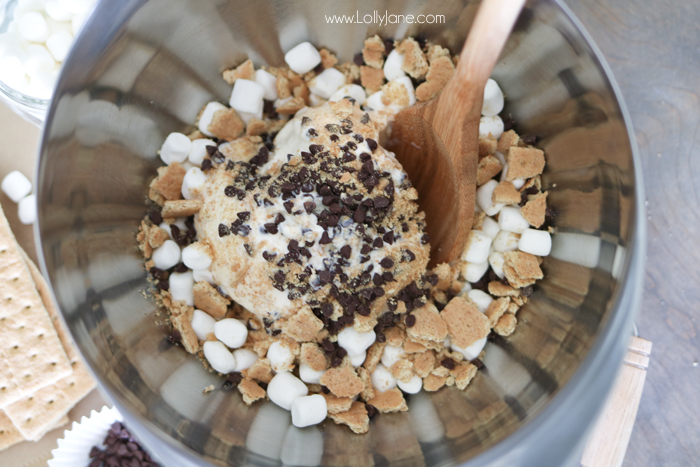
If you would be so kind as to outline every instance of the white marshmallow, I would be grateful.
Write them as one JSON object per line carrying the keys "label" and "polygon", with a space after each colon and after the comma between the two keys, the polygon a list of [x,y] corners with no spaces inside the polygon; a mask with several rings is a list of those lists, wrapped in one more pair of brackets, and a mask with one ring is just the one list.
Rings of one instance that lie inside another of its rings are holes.
{"label": "white marshmallow", "polygon": [[465,295],[470,291],[472,290],[472,287],[470,283],[468,282],[464,282],[460,290],[459,296],[461,296]]}
{"label": "white marshmallow", "polygon": [[309,90],[314,93],[323,98],[328,99],[339,89],[345,84],[345,76],[338,70],[334,68],[327,68],[322,72],[311,80],[309,84]]}
{"label": "white marshmallow", "polygon": [[461,270],[462,276],[469,282],[474,283],[479,281],[483,276],[488,269],[488,260],[480,263],[463,263]]}
{"label": "white marshmallow", "polygon": [[71,31],[73,35],[74,36],[75,36],[79,33],[83,26],[86,19],[87,19],[87,15],[75,15],[71,20]]}
{"label": "white marshmallow", "polygon": [[183,301],[190,306],[194,306],[194,291],[193,293],[194,281],[191,270],[184,273],[171,273],[169,277],[170,292],[172,300],[177,301]]}
{"label": "white marshmallow", "polygon": [[73,41],[73,37],[68,31],[59,31],[49,36],[46,42],[46,47],[53,57],[58,62],[63,62],[67,56]]}
{"label": "white marshmallow", "polygon": [[355,84],[346,84],[339,88],[328,100],[332,102],[336,102],[341,100],[346,97],[350,97],[354,99],[358,105],[363,105],[367,98],[366,92],[362,86]]}
{"label": "white marshmallow", "polygon": [[154,266],[162,270],[166,270],[174,266],[180,262],[181,254],[180,248],[176,242],[172,240],[166,240],[162,245],[154,250],[152,254],[152,259],[154,262]]}
{"label": "white marshmallow", "polygon": [[214,370],[220,373],[227,374],[236,371],[236,360],[232,353],[227,349],[225,345],[218,341],[208,341],[203,344],[204,356]]}
{"label": "white marshmallow", "polygon": [[394,81],[401,83],[406,89],[408,95],[409,101],[409,106],[415,105],[416,101],[415,90],[412,82],[410,77],[405,76],[395,79]]}
{"label": "white marshmallow", "polygon": [[36,221],[37,215],[37,210],[36,195],[31,194],[19,200],[18,207],[18,215],[19,219],[23,224],[28,225],[32,224]]}
{"label": "white marshmallow", "polygon": [[283,345],[282,341],[275,341],[269,348],[266,355],[273,370],[278,373],[290,370],[293,368],[294,355],[287,345]]}
{"label": "white marshmallow", "polygon": [[191,324],[193,330],[197,336],[199,340],[206,341],[208,334],[214,333],[215,322],[216,323],[215,319],[205,312],[199,309],[195,309],[192,317]]}
{"label": "white marshmallow", "polygon": [[295,400],[308,394],[308,388],[304,383],[289,372],[281,372],[274,376],[268,385],[267,394],[270,400],[282,408],[287,410],[291,410],[292,405]]}
{"label": "white marshmallow", "polygon": [[249,368],[257,361],[258,355],[254,352],[250,350],[246,349],[238,349],[232,352],[236,360],[236,367],[235,371],[239,372]]}
{"label": "white marshmallow", "polygon": [[376,335],[374,331],[360,333],[351,327],[345,327],[338,335],[338,345],[346,350],[349,356],[355,356],[363,353],[376,341]]}
{"label": "white marshmallow", "polygon": [[504,96],[498,84],[492,79],[488,79],[485,87],[483,104],[482,109],[482,115],[489,117],[497,116],[503,109],[504,105]]}
{"label": "white marshmallow", "polygon": [[479,137],[484,138],[488,137],[490,135],[497,139],[500,138],[504,130],[504,125],[502,121],[499,116],[493,116],[491,117],[481,117],[479,125]]}
{"label": "white marshmallow", "polygon": [[405,354],[403,347],[392,346],[390,345],[386,345],[383,350],[381,362],[384,366],[389,369],[397,362],[402,359]]}
{"label": "white marshmallow", "polygon": [[32,189],[32,185],[28,178],[25,175],[18,171],[11,171],[3,180],[1,186],[2,191],[14,202],[16,203],[29,194]]}
{"label": "white marshmallow", "polygon": [[371,381],[372,385],[377,391],[382,392],[395,388],[397,385],[397,381],[390,372],[383,364],[379,363],[374,371],[371,375]]}
{"label": "white marshmallow", "polygon": [[45,0],[18,0],[16,9],[22,12],[27,11],[42,11],[45,5]]}
{"label": "white marshmallow", "polygon": [[496,237],[500,230],[499,223],[492,218],[488,216],[484,218],[482,225],[481,230],[492,239]]}
{"label": "white marshmallow", "polygon": [[73,14],[63,8],[59,0],[48,0],[45,5],[44,8],[48,16],[54,20],[60,22],[69,21],[73,18]]}
{"label": "white marshmallow", "polygon": [[[506,161],[505,157],[501,152],[497,151],[493,154],[495,158],[496,157],[503,167],[504,166],[506,165]],[[504,181],[502,180],[501,180],[499,181]]]}
{"label": "white marshmallow", "polygon": [[48,25],[45,19],[41,13],[34,11],[29,11],[22,14],[19,17],[17,21],[18,32],[23,38],[30,42],[41,43],[45,42],[48,37],[49,33]]}
{"label": "white marshmallow", "polygon": [[529,223],[522,215],[519,207],[506,206],[502,208],[499,214],[498,224],[501,230],[517,233],[522,233],[529,228]]}
{"label": "white marshmallow", "polygon": [[95,2],[92,0],[60,0],[62,9],[63,8],[74,15],[80,15],[88,13]]}
{"label": "white marshmallow", "polygon": [[321,58],[320,54],[312,44],[308,42],[303,42],[293,48],[286,53],[284,59],[292,71],[299,74],[304,74],[314,69],[317,65],[321,63]]}
{"label": "white marshmallow", "polygon": [[241,111],[237,111],[238,116],[242,119],[243,122],[247,125],[251,119],[255,118],[259,120],[262,120],[263,114],[263,109],[261,108],[258,112],[254,113],[245,112]]}
{"label": "white marshmallow", "polygon": [[198,129],[205,135],[211,137],[215,135],[209,131],[208,128],[213,119],[215,113],[220,110],[227,110],[227,107],[222,104],[218,102],[209,102],[205,107],[199,120],[198,125]]}
{"label": "white marshmallow", "polygon": [[278,96],[276,82],[277,78],[272,74],[262,69],[260,69],[255,71],[254,78],[255,82],[262,86],[264,90],[264,99],[271,101],[277,100]]}
{"label": "white marshmallow", "polygon": [[477,289],[474,289],[469,291],[467,295],[470,300],[476,305],[480,312],[484,313],[493,300],[493,298],[487,293]]}
{"label": "white marshmallow", "polygon": [[386,58],[383,69],[386,79],[390,81],[406,76],[405,72],[402,69],[403,64],[404,60],[404,55],[399,53],[396,49],[393,49]]}
{"label": "white marshmallow", "polygon": [[504,255],[500,252],[496,251],[492,251],[489,255],[488,260],[490,267],[499,278],[499,279],[503,279],[504,277],[503,264],[504,266]]}
{"label": "white marshmallow", "polygon": [[27,94],[42,99],[49,99],[51,98],[59,70],[55,69],[45,73],[38,73],[30,78],[28,87],[23,91]]}
{"label": "white marshmallow", "polygon": [[214,329],[215,337],[220,341],[230,348],[236,349],[242,346],[246,341],[248,335],[248,331],[246,325],[237,319],[231,318],[227,318],[216,322]]}
{"label": "white marshmallow", "polygon": [[216,143],[214,141],[207,139],[198,139],[193,141],[188,158],[189,162],[196,166],[200,166],[205,158],[208,154],[207,150],[207,146],[216,146]]}
{"label": "white marshmallow", "polygon": [[212,261],[209,251],[202,243],[196,242],[189,245],[182,250],[182,261],[188,268],[201,270],[202,269],[207,269],[211,265]]}
{"label": "white marshmallow", "polygon": [[519,234],[503,230],[499,232],[499,233],[493,241],[492,244],[494,250],[503,253],[509,251],[515,251],[518,247],[518,243],[520,238]]}
{"label": "white marshmallow", "polygon": [[492,240],[492,238],[484,232],[479,230],[471,230],[468,236],[466,247],[461,256],[461,260],[473,263],[482,263],[487,260]]}
{"label": "white marshmallow", "polygon": [[293,425],[297,427],[302,428],[318,424],[322,422],[327,416],[327,406],[326,399],[320,394],[300,397],[294,400],[291,407],[292,421]]}
{"label": "white marshmallow", "polygon": [[47,73],[52,71],[56,65],[56,63],[51,54],[43,45],[31,44],[24,48],[27,54],[27,58],[24,64],[26,74],[32,77],[42,73]]}
{"label": "white marshmallow", "polygon": [[519,249],[524,252],[539,256],[547,256],[551,253],[552,242],[550,233],[543,230],[527,229],[522,234],[518,244]]}
{"label": "white marshmallow", "polygon": [[216,283],[210,270],[208,269],[196,269],[192,271],[195,282],[203,282],[201,281],[207,282],[212,285],[215,285]]}
{"label": "white marshmallow", "polygon": [[174,162],[183,163],[187,158],[192,148],[192,141],[185,135],[178,132],[173,132],[168,135],[163,144],[160,150],[160,156],[164,163],[168,165],[172,164]]}
{"label": "white marshmallow", "polygon": [[302,381],[306,383],[313,384],[320,384],[320,380],[321,376],[325,373],[325,370],[319,371],[314,370],[310,366],[303,362],[299,365],[299,375]]}
{"label": "white marshmallow", "polygon": [[[311,107],[317,107],[323,104],[328,101],[313,93],[309,93],[309,103]],[[276,108],[280,105],[277,105],[277,101],[276,100],[275,107]]]}
{"label": "white marshmallow", "polygon": [[182,166],[185,171],[186,171],[194,167],[198,167],[187,160],[185,162],[181,163]]}
{"label": "white marshmallow", "polygon": [[195,167],[188,169],[184,177],[181,190],[184,199],[193,199],[195,194],[191,191],[201,187],[206,181],[206,175],[201,169],[197,167]]}
{"label": "white marshmallow", "polygon": [[12,51],[12,54],[8,54],[0,58],[0,80],[11,87],[21,91],[25,87],[28,85],[28,80],[25,74],[25,70],[23,60],[26,60],[26,52],[19,50],[21,51]]}
{"label": "white marshmallow", "polygon": [[382,99],[383,93],[382,91],[378,91],[367,98],[365,102],[365,107],[377,111],[386,110],[387,106],[383,104]]}
{"label": "white marshmallow", "polygon": [[416,394],[421,391],[422,387],[422,380],[419,376],[415,375],[407,383],[400,380],[397,381],[397,384],[400,390],[401,390],[405,393],[412,394]]}
{"label": "white marshmallow", "polygon": [[499,203],[494,203],[492,200],[493,192],[499,183],[494,180],[490,180],[476,190],[476,201],[481,209],[485,212],[487,216],[493,216],[498,213],[506,205]]}
{"label": "white marshmallow", "polygon": [[452,343],[451,348],[455,351],[460,352],[466,360],[473,360],[478,357],[481,352],[487,341],[487,338],[483,338],[471,344],[468,348],[463,349],[456,345]]}
{"label": "white marshmallow", "polygon": [[239,112],[244,112],[256,115],[262,111],[264,103],[263,98],[266,90],[259,84],[254,81],[243,79],[238,79],[234,84],[229,103],[232,108]]}
{"label": "white marshmallow", "polygon": [[364,362],[366,358],[366,351],[354,356],[349,356],[350,360],[351,363],[354,368],[357,368],[361,366]]}

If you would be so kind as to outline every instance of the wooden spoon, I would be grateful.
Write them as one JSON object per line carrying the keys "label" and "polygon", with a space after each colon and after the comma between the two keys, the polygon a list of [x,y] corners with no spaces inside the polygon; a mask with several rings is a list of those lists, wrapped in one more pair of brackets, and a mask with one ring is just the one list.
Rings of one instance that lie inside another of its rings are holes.
{"label": "wooden spoon", "polygon": [[471,228],[474,210],[478,153],[478,131],[483,101],[484,88],[524,4],[526,0],[482,0],[464,46],[454,75],[436,98],[401,111],[396,117],[387,148],[395,153],[419,194],[419,205],[426,215],[426,228],[431,240],[431,267],[444,262],[450,262],[462,253]]}

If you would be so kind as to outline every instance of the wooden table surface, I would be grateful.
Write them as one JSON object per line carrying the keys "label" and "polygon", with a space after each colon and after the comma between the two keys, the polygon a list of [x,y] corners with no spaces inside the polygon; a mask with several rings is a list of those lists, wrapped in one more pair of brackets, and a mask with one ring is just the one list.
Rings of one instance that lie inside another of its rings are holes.
{"label": "wooden table surface", "polygon": [[634,125],[645,178],[648,248],[642,307],[637,320],[640,336],[653,341],[651,361],[637,419],[624,463],[625,467],[687,467],[700,466],[700,292],[700,155],[700,0],[568,0],[567,2],[591,34],[606,57],[621,88]]}

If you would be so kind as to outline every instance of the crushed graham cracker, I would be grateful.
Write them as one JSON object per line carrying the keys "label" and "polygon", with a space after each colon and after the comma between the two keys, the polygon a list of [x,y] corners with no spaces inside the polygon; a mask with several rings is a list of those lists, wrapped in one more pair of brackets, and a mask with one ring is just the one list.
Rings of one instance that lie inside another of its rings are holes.
{"label": "crushed graham cracker", "polygon": [[413,368],[413,362],[409,359],[401,359],[393,364],[390,369],[393,377],[403,382],[408,383],[414,375]]}
{"label": "crushed graham cracker", "polygon": [[405,352],[410,354],[415,353],[421,353],[427,350],[426,346],[423,345],[411,339],[407,339],[404,344],[404,350]]}
{"label": "crushed graham cracker", "polygon": [[423,381],[423,390],[430,392],[434,392],[438,390],[444,386],[447,380],[447,376],[438,376],[432,373],[426,377]]}
{"label": "crushed graham cracker", "polygon": [[285,75],[281,73],[277,74],[276,85],[279,100],[280,99],[284,99],[288,98],[292,96],[292,89],[289,81]]}
{"label": "crushed graham cracker", "polygon": [[181,342],[183,346],[188,353],[195,354],[200,350],[199,340],[191,325],[191,321],[195,308],[187,306],[184,302],[179,301],[177,302],[171,302],[170,308],[171,314],[171,321],[174,329],[180,333],[181,337]]}
{"label": "crushed graham cracker", "polygon": [[369,417],[364,403],[357,401],[352,403],[350,410],[336,414],[329,414],[329,417],[337,424],[343,424],[348,426],[354,433],[359,434],[366,433],[369,429]]}
{"label": "crushed graham cracker", "polygon": [[332,394],[328,394],[322,393],[321,395],[325,398],[327,407],[328,414],[337,414],[343,412],[347,412],[352,407],[353,399],[349,397],[338,397]]}
{"label": "crushed graham cracker", "polygon": [[401,347],[406,339],[406,334],[404,330],[398,327],[393,327],[383,331],[386,339],[386,344],[395,347]]}
{"label": "crushed graham cracker", "polygon": [[506,180],[511,181],[518,179],[526,179],[541,174],[545,165],[545,159],[543,151],[539,149],[529,147],[527,148],[511,147],[506,156],[506,160],[508,167],[508,171],[506,176]]}
{"label": "crushed graham cracker", "polygon": [[366,88],[368,94],[372,94],[379,91],[384,81],[384,74],[383,69],[379,69],[367,66],[360,66],[360,75],[361,85]]}
{"label": "crushed graham cracker", "polygon": [[420,46],[414,39],[409,37],[403,41],[397,46],[397,50],[404,55],[404,60],[402,66],[402,70],[414,78],[421,79],[428,73],[429,67],[427,60]]}
{"label": "crushed graham cracker", "polygon": [[367,353],[363,367],[372,372],[375,370],[377,365],[381,359],[383,352],[386,343],[375,342],[368,348]]}
{"label": "crushed graham cracker", "polygon": [[234,69],[225,70],[222,74],[223,78],[227,83],[232,85],[239,79],[243,79],[250,80],[254,81],[254,76],[255,72],[254,67],[252,61],[251,62],[250,58]]}
{"label": "crushed graham cracker", "polygon": [[[487,155],[478,162],[477,169],[477,186],[480,186],[484,184],[489,181],[502,170],[503,167],[499,160],[494,156],[490,155]],[[510,167],[509,170],[510,173]]]}
{"label": "crushed graham cracker", "polygon": [[249,378],[244,378],[238,385],[238,389],[242,396],[244,402],[249,405],[258,400],[266,398],[266,391],[259,386],[257,382]]}
{"label": "crushed graham cracker", "polygon": [[242,137],[220,146],[219,149],[222,154],[233,161],[240,161],[247,162],[258,153],[262,143],[257,138],[251,137]]}
{"label": "crushed graham cracker", "polygon": [[308,305],[303,307],[294,315],[289,318],[282,326],[282,332],[299,342],[308,342],[313,341],[317,334],[323,327],[323,322],[315,316],[310,307]]}
{"label": "crushed graham cracker", "polygon": [[415,325],[407,329],[408,335],[415,339],[436,342],[442,342],[447,335],[447,326],[434,305],[430,303],[426,303],[426,305],[412,313],[416,320]]}
{"label": "crushed graham cracker", "polygon": [[236,139],[245,131],[245,124],[234,109],[228,108],[230,109],[221,109],[215,112],[212,119],[207,128],[207,130],[215,136],[215,137],[229,141]]}
{"label": "crushed graham cracker", "polygon": [[266,121],[255,118],[251,118],[246,126],[246,136],[258,136],[263,134],[267,132],[268,124]]}
{"label": "crushed graham cracker", "polygon": [[495,188],[492,195],[492,202],[499,204],[503,204],[510,205],[519,204],[521,200],[521,195],[519,191],[515,188],[512,182],[506,181],[502,181]]}
{"label": "crushed graham cracker", "polygon": [[507,280],[513,286],[519,288],[534,284],[536,280],[543,278],[543,274],[536,256],[519,251],[504,252],[504,264],[503,269]]}
{"label": "crushed graham cracker", "polygon": [[490,135],[486,137],[479,137],[479,157],[484,157],[488,155],[492,155],[496,152],[497,148],[497,140],[492,136]]}
{"label": "crushed graham cracker", "polygon": [[304,363],[315,371],[323,371],[327,369],[328,363],[325,354],[318,344],[311,342],[306,342],[301,345],[300,357],[300,361]]}
{"label": "crushed graham cracker", "polygon": [[205,281],[199,281],[194,286],[194,302],[196,307],[206,312],[216,319],[220,319],[223,318],[231,301],[221,295],[212,285]]}
{"label": "crushed graham cracker", "polygon": [[339,397],[353,397],[361,393],[364,388],[364,384],[361,379],[356,373],[352,367],[346,366],[342,367],[328,369],[321,377],[320,380],[321,384],[325,386],[335,395]]}
{"label": "crushed graham cracker", "polygon": [[492,296],[499,297],[512,297],[517,296],[521,293],[519,291],[509,285],[503,283],[499,281],[491,281],[488,285],[488,291]]}
{"label": "crushed graham cracker", "polygon": [[454,382],[458,389],[464,390],[471,381],[476,374],[477,370],[476,366],[470,363],[461,363],[455,367],[455,369],[451,371],[452,376],[454,376]]}
{"label": "crushed graham cracker", "polygon": [[433,370],[435,366],[436,360],[435,355],[432,350],[428,350],[422,353],[415,354],[411,357],[414,364],[413,368],[415,373],[422,378],[427,377]]}
{"label": "crushed graham cracker", "polygon": [[318,51],[321,56],[321,63],[323,68],[326,69],[335,66],[338,61],[337,57],[327,49],[323,48]]}
{"label": "crushed graham cracker", "polygon": [[371,376],[370,371],[363,367],[359,367],[357,370],[358,375],[364,384],[364,388],[360,394],[360,398],[365,401],[372,399],[375,395],[375,391],[371,382]]}
{"label": "crushed graham cracker", "polygon": [[447,57],[439,57],[431,62],[426,78],[426,81],[420,84],[416,89],[416,97],[418,101],[424,102],[429,100],[438,95],[444,88],[455,72],[455,67],[452,61]]}
{"label": "crushed graham cracker", "polygon": [[547,208],[546,201],[548,195],[548,191],[543,193],[538,193],[530,197],[524,206],[520,210],[522,215],[533,227],[538,228],[545,222],[546,208]]}
{"label": "crushed graham cracker", "polygon": [[520,139],[515,130],[509,130],[504,132],[498,140],[497,147],[497,151],[502,153],[504,156],[507,155],[511,147],[517,147]]}
{"label": "crushed graham cracker", "polygon": [[512,334],[515,330],[517,323],[517,319],[512,313],[506,313],[500,317],[493,329],[498,334],[502,336],[506,337]]}
{"label": "crushed graham cracker", "polygon": [[474,213],[473,217],[472,226],[472,230],[481,230],[483,226],[484,219],[486,218],[486,214],[482,211],[483,212]]}
{"label": "crushed graham cracker", "polygon": [[461,348],[467,348],[475,342],[485,337],[489,334],[491,326],[488,319],[478,309],[471,301],[468,301],[461,297],[454,297],[447,305],[440,314],[442,318],[447,325],[452,341]]}
{"label": "crushed graham cracker", "polygon": [[292,115],[307,105],[302,97],[294,97],[288,101],[275,109],[279,114],[286,115]]}
{"label": "crushed graham cracker", "polygon": [[165,201],[161,213],[163,218],[167,218],[188,217],[199,212],[203,204],[203,200],[197,199],[181,199],[179,200]]}
{"label": "crushed graham cracker", "polygon": [[435,44],[431,44],[428,48],[426,55],[428,62],[432,64],[434,61],[441,57],[446,57],[451,60],[450,54],[449,50],[439,45]]}
{"label": "crushed graham cracker", "polygon": [[375,407],[380,413],[404,412],[408,410],[408,407],[401,391],[397,388],[393,388],[381,393],[376,394],[375,397],[368,401],[367,403]]}
{"label": "crushed graham cracker", "polygon": [[401,83],[397,81],[390,81],[382,86],[382,103],[385,105],[397,105],[403,107],[407,107],[409,104],[409,96],[406,87]]}
{"label": "crushed graham cracker", "polygon": [[172,164],[157,168],[157,177],[151,182],[150,187],[152,189],[166,200],[177,200],[181,198],[181,189],[183,180],[186,172],[182,165],[177,162],[173,162]]}
{"label": "crushed graham cracker", "polygon": [[484,314],[488,318],[491,327],[495,326],[501,316],[505,313],[510,302],[510,297],[500,297],[490,303],[487,309]]}
{"label": "crushed graham cracker", "polygon": [[364,61],[368,66],[378,69],[383,68],[385,47],[383,40],[377,35],[375,36],[365,39],[362,54]]}

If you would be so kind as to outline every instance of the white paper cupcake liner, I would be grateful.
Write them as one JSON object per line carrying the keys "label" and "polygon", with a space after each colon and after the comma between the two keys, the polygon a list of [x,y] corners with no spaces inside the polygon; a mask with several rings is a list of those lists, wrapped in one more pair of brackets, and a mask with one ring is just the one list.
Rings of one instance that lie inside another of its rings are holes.
{"label": "white paper cupcake liner", "polygon": [[58,440],[58,448],[52,451],[53,458],[48,461],[48,467],[87,467],[90,462],[89,452],[93,446],[103,447],[103,442],[112,424],[116,421],[122,421],[122,417],[116,408],[111,408],[104,406],[100,412],[92,411],[89,417],[82,417],[80,423],[74,422],[71,429],[64,432],[64,437]]}

